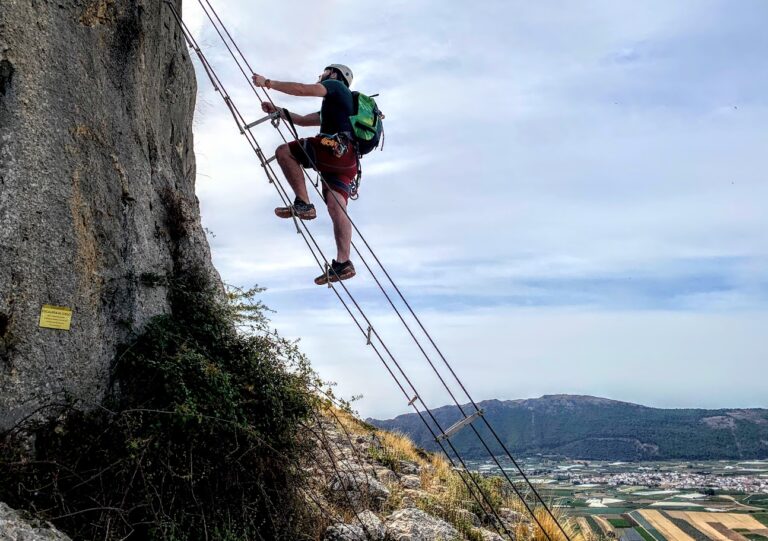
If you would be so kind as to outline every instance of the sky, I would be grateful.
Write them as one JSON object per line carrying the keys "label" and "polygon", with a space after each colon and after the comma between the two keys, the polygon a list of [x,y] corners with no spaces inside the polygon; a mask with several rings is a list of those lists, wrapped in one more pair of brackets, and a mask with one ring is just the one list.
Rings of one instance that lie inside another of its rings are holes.
{"label": "sky", "polygon": [[[327,63],[347,63],[355,73],[353,88],[376,97],[386,116],[384,149],[364,157],[360,198],[349,206],[350,215],[475,400],[536,398],[545,394],[587,394],[658,407],[768,407],[768,53],[768,4],[764,0],[626,1],[604,0],[534,2],[350,1],[255,3],[244,0],[211,0],[254,70],[272,79],[313,83]],[[215,264],[226,284],[267,287],[261,297],[278,332],[299,342],[321,376],[336,383],[339,396],[364,395],[354,405],[364,417],[388,418],[409,411],[407,401],[331,290],[312,283],[319,270],[292,223],[273,216],[280,199],[198,63],[198,99],[194,128],[198,164],[197,193]],[[453,402],[354,252],[358,276],[345,282],[430,408]],[[184,17],[245,117],[261,118],[259,102],[194,0],[185,0]],[[334,255],[330,219],[311,188],[319,217],[308,225],[330,260]],[[272,100],[302,114],[319,110],[317,98],[295,98],[272,92]],[[281,142],[269,123],[253,132],[268,154]],[[454,397],[463,404],[468,400],[453,381]],[[427,354],[440,367],[441,360],[429,348]]]}

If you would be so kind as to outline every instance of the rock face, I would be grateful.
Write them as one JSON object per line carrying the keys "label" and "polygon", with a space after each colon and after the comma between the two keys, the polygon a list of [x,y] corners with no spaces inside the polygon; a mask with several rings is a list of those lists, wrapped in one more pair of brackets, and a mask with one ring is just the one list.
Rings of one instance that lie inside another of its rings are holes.
{"label": "rock face", "polygon": [[[158,0],[1,0],[0,5],[0,430],[42,405],[67,393],[86,400],[98,400],[104,389],[116,346],[141,329],[150,317],[169,311],[165,282],[180,271],[197,267],[219,280],[212,266],[194,191],[195,167],[191,129],[196,91],[194,73],[186,47],[166,4]],[[43,304],[69,307],[73,312],[70,331],[38,327]]]}
{"label": "rock face", "polygon": [[446,522],[415,508],[409,508],[397,511],[385,519],[387,534],[393,541],[453,541],[461,538],[458,531]]}
{"label": "rock face", "polygon": [[42,541],[70,541],[70,538],[49,524],[43,525],[35,525],[21,517],[19,513],[15,511],[3,503],[0,503],[0,539],[7,540]]}
{"label": "rock face", "polygon": [[354,524],[336,524],[328,528],[323,538],[323,541],[383,541],[386,535],[386,531],[382,522],[375,514],[368,510],[356,514]]}
{"label": "rock face", "polygon": [[377,508],[390,496],[390,491],[381,482],[361,471],[342,471],[332,478],[328,486],[330,492],[337,495],[338,500],[345,499],[353,505],[359,505],[365,503],[373,506]]}

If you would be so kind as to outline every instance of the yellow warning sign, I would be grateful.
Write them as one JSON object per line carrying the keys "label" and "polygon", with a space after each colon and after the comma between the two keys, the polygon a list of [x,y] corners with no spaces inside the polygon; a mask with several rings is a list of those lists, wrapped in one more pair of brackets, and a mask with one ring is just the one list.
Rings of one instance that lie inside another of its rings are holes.
{"label": "yellow warning sign", "polygon": [[43,305],[41,311],[39,325],[42,328],[46,328],[64,330],[70,330],[72,315],[72,310],[66,307],[49,305]]}

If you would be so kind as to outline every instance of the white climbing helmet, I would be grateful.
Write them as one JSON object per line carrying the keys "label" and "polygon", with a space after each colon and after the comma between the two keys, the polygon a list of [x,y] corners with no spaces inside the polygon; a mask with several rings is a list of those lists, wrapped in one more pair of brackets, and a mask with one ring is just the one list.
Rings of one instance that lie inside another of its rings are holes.
{"label": "white climbing helmet", "polygon": [[325,69],[333,68],[337,70],[341,73],[345,80],[347,86],[351,86],[353,79],[353,75],[352,71],[348,66],[341,64],[329,64]]}

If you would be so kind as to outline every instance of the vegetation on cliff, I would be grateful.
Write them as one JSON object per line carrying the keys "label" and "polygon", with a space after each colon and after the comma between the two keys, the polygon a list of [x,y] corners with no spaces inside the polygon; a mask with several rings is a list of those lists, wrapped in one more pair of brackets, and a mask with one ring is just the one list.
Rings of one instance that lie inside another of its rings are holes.
{"label": "vegetation on cliff", "polygon": [[[299,426],[316,407],[316,399],[309,390],[315,376],[295,344],[269,332],[262,304],[253,302],[254,291],[232,293],[227,302],[201,271],[170,283],[172,313],[153,319],[140,336],[118,354],[110,393],[103,405],[84,404],[73,398],[68,404],[47,404],[63,411],[55,421],[26,421],[3,435],[0,450],[0,500],[45,517],[76,539],[123,539],[127,536],[152,539],[300,539],[306,518],[300,490],[303,475],[299,460],[307,451]],[[248,325],[254,332],[238,332],[241,325]]]}
{"label": "vegetation on cliff", "polygon": [[492,518],[495,512],[518,540],[560,540],[557,529],[542,508],[535,511],[547,534],[527,516],[521,502],[497,479],[471,474],[495,508],[493,513],[461,479],[470,473],[455,471],[445,458],[419,449],[407,437],[378,430],[353,416],[348,406],[340,410],[318,392],[320,382],[297,347],[270,330],[263,305],[253,299],[258,290],[234,292],[227,297],[200,271],[172,281],[160,276],[142,276],[148,286],[166,285],[171,293],[172,313],[154,318],[140,336],[119,351],[107,400],[99,404],[86,404],[73,397],[69,402],[46,405],[62,413],[52,421],[49,416],[33,417],[0,436],[0,501],[49,521],[74,539],[243,540],[377,539],[428,529],[434,534],[472,540],[497,539],[490,531],[503,528]]}

